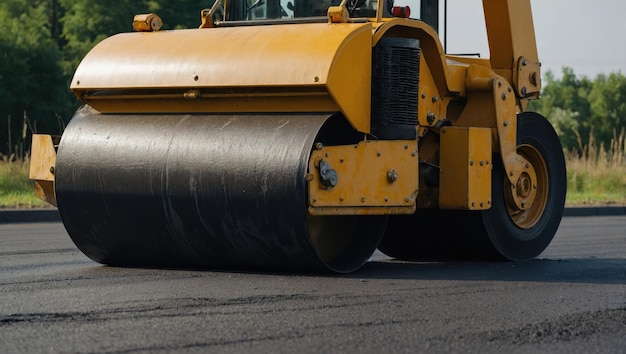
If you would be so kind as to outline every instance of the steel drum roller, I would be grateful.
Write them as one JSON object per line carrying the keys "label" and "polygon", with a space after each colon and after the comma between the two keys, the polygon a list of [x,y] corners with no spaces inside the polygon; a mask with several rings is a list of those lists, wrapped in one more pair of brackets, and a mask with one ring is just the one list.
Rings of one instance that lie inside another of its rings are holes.
{"label": "steel drum roller", "polygon": [[320,131],[332,121],[329,115],[192,115],[188,114],[148,115],[101,114],[87,106],[78,110],[64,132],[58,151],[56,170],[56,190],[59,212],[69,234],[77,247],[93,260],[109,265],[255,269],[351,272],[361,266],[376,249],[384,230],[386,218],[371,216],[312,217],[307,214],[307,162],[314,142],[325,139]]}

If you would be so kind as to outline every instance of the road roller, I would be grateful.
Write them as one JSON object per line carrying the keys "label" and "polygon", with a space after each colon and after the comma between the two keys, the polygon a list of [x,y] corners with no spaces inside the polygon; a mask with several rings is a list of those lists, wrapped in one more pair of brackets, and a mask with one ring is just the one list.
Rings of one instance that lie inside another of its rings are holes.
{"label": "road roller", "polygon": [[419,12],[389,0],[219,0],[199,12],[198,28],[161,31],[162,19],[155,13],[135,15],[130,31],[106,38],[92,48],[77,67],[69,88],[82,103],[61,135],[34,134],[32,143],[30,175],[38,196],[58,208],[63,224],[78,249],[95,262],[111,266],[184,268],[235,271],[317,273],[351,273],[361,268],[377,249],[391,258],[406,261],[486,260],[521,261],[537,258],[550,243],[561,221],[566,193],[566,172],[562,147],[552,125],[540,114],[527,110],[529,100],[540,98],[541,78],[530,0],[482,0],[490,56],[446,53],[439,34],[439,0],[418,1]]}

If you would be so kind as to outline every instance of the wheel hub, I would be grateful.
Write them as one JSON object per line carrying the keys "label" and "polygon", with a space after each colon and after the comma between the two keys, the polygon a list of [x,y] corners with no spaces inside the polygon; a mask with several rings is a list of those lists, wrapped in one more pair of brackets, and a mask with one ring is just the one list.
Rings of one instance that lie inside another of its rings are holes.
{"label": "wheel hub", "polygon": [[529,228],[535,225],[543,213],[547,200],[547,190],[548,186],[547,173],[547,167],[540,153],[532,145],[522,145],[518,147],[518,153],[529,161],[525,165],[516,182],[512,183],[507,179],[505,179],[505,191],[508,213],[512,220],[521,228]]}
{"label": "wheel hub", "polygon": [[536,174],[532,165],[527,163],[526,170],[521,173],[516,183],[513,184],[506,182],[510,188],[507,188],[509,196],[509,207],[513,209],[522,211],[531,208],[534,202],[537,188],[536,179]]}

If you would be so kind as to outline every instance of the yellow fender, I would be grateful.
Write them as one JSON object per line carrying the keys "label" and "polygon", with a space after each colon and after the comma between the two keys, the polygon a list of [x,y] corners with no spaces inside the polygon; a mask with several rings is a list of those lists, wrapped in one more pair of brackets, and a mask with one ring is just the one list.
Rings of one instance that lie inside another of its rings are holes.
{"label": "yellow fender", "polygon": [[367,133],[370,128],[370,107],[372,29],[371,23],[311,24],[252,26],[117,34],[104,40],[90,51],[78,67],[71,83],[71,88],[77,97],[97,110],[105,113],[160,112],[318,112],[341,111],[355,129]]}

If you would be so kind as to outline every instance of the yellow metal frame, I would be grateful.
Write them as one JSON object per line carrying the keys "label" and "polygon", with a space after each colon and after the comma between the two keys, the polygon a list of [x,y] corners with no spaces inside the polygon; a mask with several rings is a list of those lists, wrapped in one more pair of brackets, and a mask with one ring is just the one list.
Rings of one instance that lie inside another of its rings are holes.
{"label": "yellow metal frame", "polygon": [[[363,141],[353,145],[320,147],[313,151],[309,161],[309,171],[307,178],[309,186],[309,212],[313,215],[393,214],[409,214],[415,212],[415,201],[419,186],[419,162],[416,140],[378,141]],[[323,161],[335,172],[337,177],[335,186],[324,184],[320,166]]]}
{"label": "yellow metal frame", "polygon": [[[455,137],[442,139],[441,174],[440,203],[443,208],[483,209],[489,204],[486,168],[469,167],[468,160],[487,160],[487,151],[500,151],[509,183],[514,189],[524,175],[524,182],[535,183],[537,176],[532,164],[517,152],[517,114],[525,109],[528,100],[538,98],[541,86],[540,71],[529,0],[482,0],[491,55],[489,59],[446,56],[436,31],[425,22],[401,18],[382,18],[383,2],[379,0],[376,19],[356,23],[347,15],[346,2],[327,11],[329,23],[285,24],[205,29],[214,25],[212,17],[219,5],[219,0],[202,12],[202,29],[158,31],[160,19],[154,14],[139,15],[134,22],[135,29],[143,32],[120,34],[107,38],[94,47],[80,63],[70,87],[78,98],[103,113],[157,113],[296,112],[340,112],[357,132],[370,133],[372,49],[384,36],[414,38],[420,41],[421,51],[417,141],[363,141],[355,145],[322,147],[312,152],[308,173],[310,213],[316,215],[361,214],[403,214],[415,212],[419,183],[418,141],[431,129],[436,133],[440,122],[448,121],[454,126],[441,129],[441,134]],[[52,136],[36,135],[33,139],[30,177],[35,180],[38,196],[54,204],[55,141]],[[322,160],[336,171],[340,181],[335,185],[320,182],[319,169]],[[514,208],[524,210],[528,204],[513,195]]]}
{"label": "yellow metal frame", "polygon": [[539,97],[541,86],[540,63],[538,57],[530,0],[483,0],[483,6],[489,46],[490,50],[490,62],[492,70],[497,74],[512,84],[521,100],[518,104],[524,109],[527,103],[527,99],[535,99]]}
{"label": "yellow metal frame", "polygon": [[443,127],[441,131],[440,170],[440,182],[439,205],[441,209],[485,210],[491,208],[491,196],[492,186],[491,182],[492,158],[491,129],[471,127],[466,128],[452,127]]}
{"label": "yellow metal frame", "polygon": [[56,147],[60,138],[55,136],[39,134],[33,134],[32,138],[29,174],[29,178],[35,181],[35,193],[37,197],[55,206],[56,206],[56,199],[54,183],[54,175],[56,163]]}
{"label": "yellow metal frame", "polygon": [[[536,183],[536,174],[531,163],[517,152],[517,120],[518,106],[516,106],[516,94],[512,86],[504,79],[485,67],[470,64],[467,70],[466,86],[468,99],[462,114],[454,121],[455,126],[468,127],[487,127],[493,129],[494,146],[499,150],[507,177],[512,186],[516,186],[523,173],[528,175],[532,183]],[[515,205],[522,211],[529,206],[518,198],[514,198]]]}

